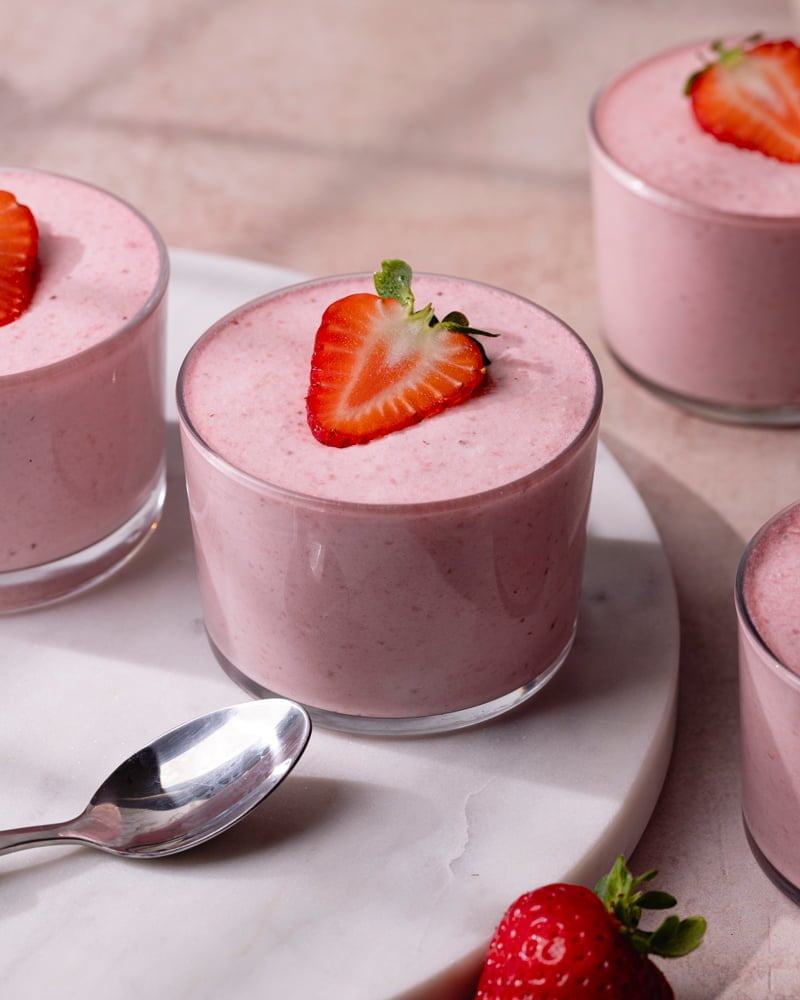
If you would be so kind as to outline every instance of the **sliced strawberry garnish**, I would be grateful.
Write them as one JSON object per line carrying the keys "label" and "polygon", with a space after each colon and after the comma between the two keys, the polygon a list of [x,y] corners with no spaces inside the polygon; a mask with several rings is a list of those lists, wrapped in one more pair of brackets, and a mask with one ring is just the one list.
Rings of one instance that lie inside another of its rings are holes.
{"label": "sliced strawberry garnish", "polygon": [[701,127],[719,140],[787,162],[800,162],[800,48],[791,40],[761,42],[757,44],[755,36],[736,47],[727,49],[722,42],[714,42],[711,47],[716,59],[691,76],[686,86],[686,93],[690,96],[695,117]]}
{"label": "sliced strawberry garnish", "polygon": [[474,336],[482,333],[471,329],[462,313],[450,313],[438,322],[430,305],[416,312],[410,287],[411,269],[403,261],[384,261],[382,271],[375,274],[377,294],[357,293],[338,300],[326,309],[316,335],[307,403],[308,422],[315,437],[323,444],[342,447],[365,442],[408,426],[465,400],[483,381],[488,360]]}
{"label": "sliced strawberry garnish", "polygon": [[10,323],[19,317],[28,306],[32,298],[38,250],[38,229],[32,213],[28,207],[19,204],[13,194],[0,190],[0,326]]}

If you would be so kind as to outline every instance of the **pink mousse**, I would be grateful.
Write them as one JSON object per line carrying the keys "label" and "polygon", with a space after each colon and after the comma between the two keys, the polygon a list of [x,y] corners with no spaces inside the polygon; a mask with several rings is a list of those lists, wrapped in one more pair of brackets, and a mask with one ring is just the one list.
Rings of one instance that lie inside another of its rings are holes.
{"label": "pink mousse", "polygon": [[595,111],[596,126],[607,151],[619,164],[659,191],[707,207],[727,212],[767,216],[797,216],[800,212],[800,167],[718,141],[699,127],[691,111],[690,100],[682,92],[689,76],[713,58],[707,44],[700,43],[661,53],[621,74],[601,95]]}
{"label": "pink mousse", "polygon": [[163,243],[138,213],[108,193],[72,179],[44,173],[9,169],[0,171],[0,188],[10,191],[33,211],[40,231],[40,272],[31,306],[19,319],[0,330],[0,573],[49,563],[86,549],[127,522],[144,505],[163,471],[163,346],[167,265]]}
{"label": "pink mousse", "polygon": [[770,525],[759,538],[749,555],[744,581],[744,598],[752,623],[762,640],[780,662],[800,676],[800,505],[790,509]]}
{"label": "pink mousse", "polygon": [[143,308],[158,282],[161,263],[159,249],[148,224],[127,205],[96,188],[50,174],[0,171],[0,189],[10,191],[33,211],[40,233],[39,265],[40,275],[31,306],[13,323],[0,328],[0,376],[28,371],[69,358],[115,334]]}
{"label": "pink mousse", "polygon": [[305,405],[314,335],[327,304],[353,291],[375,291],[370,279],[347,277],[323,285],[311,284],[302,292],[285,292],[243,309],[234,319],[216,328],[191,358],[185,373],[185,402],[194,427],[210,448],[242,471],[279,487],[321,498],[371,504],[406,504],[447,500],[498,488],[552,461],[584,428],[594,400],[595,374],[586,347],[553,316],[541,310],[532,310],[529,302],[486,286],[449,280],[444,283],[418,276],[413,285],[417,307],[433,302],[439,317],[456,308],[501,337],[482,341],[490,360],[488,384],[469,400],[415,426],[359,446],[339,449],[318,444],[308,429]]}
{"label": "pink mousse", "polygon": [[179,384],[184,406],[183,444],[206,625],[215,647],[253,689],[275,691],[332,713],[378,717],[433,716],[483,705],[523,687],[559,662],[573,639],[577,612],[601,392],[595,364],[584,344],[556,318],[518,297],[481,285],[419,275],[413,285],[418,308],[432,301],[439,316],[458,308],[474,326],[502,334],[485,345],[492,362],[487,387],[462,404],[404,430],[362,445],[337,450],[315,441],[306,423],[305,402],[315,333],[326,305],[350,292],[370,290],[371,280],[351,277],[299,286],[244,307],[212,328],[189,355]]}

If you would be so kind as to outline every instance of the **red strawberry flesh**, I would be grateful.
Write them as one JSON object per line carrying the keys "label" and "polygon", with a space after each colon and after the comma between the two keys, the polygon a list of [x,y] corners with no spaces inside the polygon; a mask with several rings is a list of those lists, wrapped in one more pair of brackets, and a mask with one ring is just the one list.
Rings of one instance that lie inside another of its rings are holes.
{"label": "red strawberry flesh", "polygon": [[721,43],[714,43],[713,48],[718,58],[692,76],[686,88],[691,100],[693,113],[700,127],[721,141],[787,162],[800,163],[800,48],[791,39],[727,48]]}
{"label": "red strawberry flesh", "polygon": [[17,319],[27,308],[32,298],[38,249],[38,229],[30,209],[18,203],[14,195],[6,191],[0,191],[0,327]]}
{"label": "red strawberry flesh", "polygon": [[334,302],[325,311],[315,339],[307,404],[308,423],[315,437],[323,444],[341,447],[363,443],[407,427],[464,401],[483,381],[488,362],[479,344],[460,320],[435,320],[431,306],[414,313],[410,289],[406,289],[405,300],[358,292]]}

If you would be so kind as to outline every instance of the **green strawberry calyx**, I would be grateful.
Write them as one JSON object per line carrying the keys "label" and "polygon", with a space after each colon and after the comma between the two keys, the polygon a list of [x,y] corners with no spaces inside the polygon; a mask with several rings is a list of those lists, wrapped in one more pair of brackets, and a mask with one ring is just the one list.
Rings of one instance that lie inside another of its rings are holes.
{"label": "green strawberry calyx", "polygon": [[[413,274],[412,269],[404,260],[388,259],[382,262],[381,270],[373,273],[376,291],[381,298],[396,300],[406,308],[409,318],[425,327],[433,329],[444,329],[463,334],[472,338],[479,337],[496,337],[498,334],[476,329],[470,326],[467,317],[461,312],[451,311],[441,321],[437,319],[431,303],[418,311],[414,310],[415,299],[411,287]],[[486,363],[489,363],[482,346],[479,344]]]}
{"label": "green strawberry calyx", "polygon": [[658,874],[655,869],[635,878],[628,869],[623,856],[619,856],[608,874],[601,878],[593,890],[609,911],[620,922],[622,932],[631,942],[635,949],[642,954],[652,954],[667,958],[681,957],[696,949],[700,945],[708,924],[704,917],[694,916],[682,919],[675,915],[667,916],[655,930],[648,932],[638,928],[643,909],[661,910],[670,909],[676,905],[676,899],[668,893],[656,890],[641,891],[640,887],[649,882]]}

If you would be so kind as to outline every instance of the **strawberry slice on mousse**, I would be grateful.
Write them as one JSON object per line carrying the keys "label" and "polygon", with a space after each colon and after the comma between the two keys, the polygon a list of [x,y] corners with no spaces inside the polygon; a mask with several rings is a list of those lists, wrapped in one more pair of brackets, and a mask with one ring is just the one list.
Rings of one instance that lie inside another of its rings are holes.
{"label": "strawberry slice on mousse", "polygon": [[800,163],[800,47],[792,40],[760,42],[758,36],[751,36],[740,45],[729,49],[722,41],[713,42],[711,46],[715,59],[693,74],[686,83],[685,92],[689,97],[694,115],[700,127],[717,139],[785,162]]}
{"label": "strawberry slice on mousse", "polygon": [[38,229],[32,213],[29,208],[18,203],[14,195],[6,191],[0,191],[0,327],[13,322],[26,310],[32,298],[35,281],[35,275],[38,252]]}
{"label": "strawberry slice on mousse", "polygon": [[388,260],[374,276],[377,295],[356,292],[331,304],[324,313],[315,339],[307,401],[307,421],[316,440],[338,448],[363,443],[409,426],[467,399],[483,382],[489,361],[475,336],[495,336],[471,328],[465,315],[452,311],[439,322],[431,304],[415,312],[411,286],[412,270],[404,261]]}

